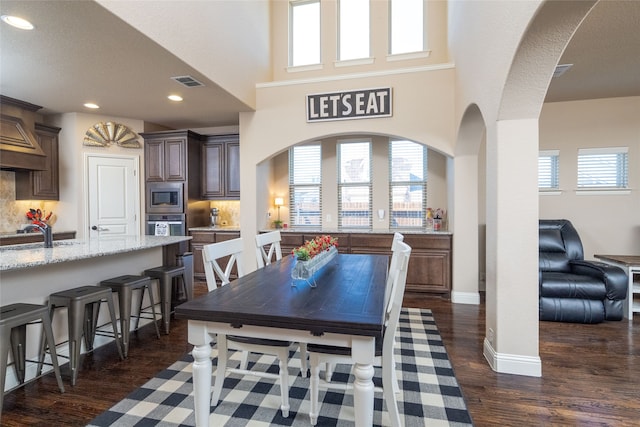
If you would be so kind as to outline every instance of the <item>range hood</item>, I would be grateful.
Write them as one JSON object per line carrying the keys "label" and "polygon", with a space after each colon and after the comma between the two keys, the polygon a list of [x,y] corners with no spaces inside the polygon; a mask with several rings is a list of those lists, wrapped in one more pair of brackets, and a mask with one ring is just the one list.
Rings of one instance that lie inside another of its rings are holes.
{"label": "range hood", "polygon": [[[31,115],[43,107],[0,95],[0,169],[11,170],[46,170],[46,155],[38,142],[34,132],[34,121]],[[5,111],[12,113],[5,115]]]}

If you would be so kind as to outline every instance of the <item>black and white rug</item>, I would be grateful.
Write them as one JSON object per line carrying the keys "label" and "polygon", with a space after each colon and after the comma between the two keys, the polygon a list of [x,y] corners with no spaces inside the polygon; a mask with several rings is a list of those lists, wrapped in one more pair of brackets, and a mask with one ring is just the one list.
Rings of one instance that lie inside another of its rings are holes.
{"label": "black and white rug", "polygon": [[[471,426],[472,422],[449,360],[430,310],[403,308],[395,351],[401,392],[398,396],[398,407],[404,426]],[[211,409],[210,426],[309,426],[309,379],[300,376],[299,359],[296,354],[289,360],[291,413],[287,419],[281,416],[279,385],[272,380],[256,377],[230,374],[225,381],[220,403]],[[94,419],[88,426],[195,426],[191,367],[192,357],[186,354],[183,359],[175,363],[110,409]],[[326,390],[320,389],[321,409],[317,426],[352,426],[354,422],[352,391]],[[374,404],[374,426],[386,426],[390,425],[382,394],[376,392]],[[256,364],[255,369],[278,373],[277,365],[272,357],[253,354],[251,361]],[[351,382],[349,367],[338,365],[333,375],[332,382]],[[376,368],[374,383],[381,385],[380,369]],[[216,353],[215,346],[212,353],[215,375]],[[229,359],[239,362],[238,353]]]}

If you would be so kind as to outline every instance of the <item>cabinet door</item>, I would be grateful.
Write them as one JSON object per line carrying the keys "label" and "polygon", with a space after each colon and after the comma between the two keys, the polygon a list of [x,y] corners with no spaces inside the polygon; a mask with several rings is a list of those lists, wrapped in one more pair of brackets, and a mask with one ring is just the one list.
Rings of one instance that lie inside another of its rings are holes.
{"label": "cabinet door", "polygon": [[59,200],[59,149],[58,134],[60,129],[35,123],[35,135],[42,149],[46,155],[46,170],[40,171],[20,171],[16,173],[16,199],[21,200],[27,199],[48,200]]}
{"label": "cabinet door", "polygon": [[165,155],[164,154],[164,140],[145,140],[145,145],[144,149],[145,157],[145,174],[147,182],[159,182],[164,181]]}
{"label": "cabinet door", "polygon": [[224,176],[223,172],[224,152],[224,144],[220,142],[215,142],[207,141],[202,146],[202,197],[206,199],[216,199],[223,198],[225,194],[224,187]]}
{"label": "cabinet door", "polygon": [[450,253],[446,251],[429,251],[413,250],[410,257],[407,274],[406,289],[412,291],[437,293],[450,294]]}
{"label": "cabinet door", "polygon": [[165,181],[185,181],[187,177],[186,164],[186,140],[181,138],[182,139],[166,139],[164,151],[165,159],[165,172],[164,177]]}
{"label": "cabinet door", "polygon": [[225,148],[226,156],[226,165],[225,163],[226,171],[225,194],[227,198],[240,198],[240,154],[239,143],[234,142],[232,143],[227,143]]}

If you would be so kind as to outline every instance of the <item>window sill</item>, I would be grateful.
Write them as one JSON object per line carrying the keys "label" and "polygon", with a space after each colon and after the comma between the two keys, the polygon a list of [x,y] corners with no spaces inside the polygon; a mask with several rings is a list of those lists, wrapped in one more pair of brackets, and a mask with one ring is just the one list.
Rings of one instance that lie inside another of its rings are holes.
{"label": "window sill", "polygon": [[389,54],[386,58],[387,62],[399,61],[417,59],[421,59],[428,58],[431,52],[429,49],[424,51],[414,52],[398,54]]}
{"label": "window sill", "polygon": [[290,73],[302,72],[307,71],[312,71],[319,70],[323,69],[323,64],[309,64],[311,65],[297,66],[290,66],[286,68],[286,71]]}
{"label": "window sill", "polygon": [[575,191],[576,195],[582,196],[605,195],[630,195],[632,190],[627,188],[621,189],[606,188],[608,189],[576,189]]}
{"label": "window sill", "polygon": [[564,192],[563,191],[559,189],[552,189],[550,190],[539,190],[539,195],[543,195],[544,196],[549,195],[553,196],[560,195]]}
{"label": "window sill", "polygon": [[356,59],[340,61],[335,61],[333,66],[337,68],[344,67],[362,65],[369,65],[374,63],[374,58],[363,58],[359,59]]}

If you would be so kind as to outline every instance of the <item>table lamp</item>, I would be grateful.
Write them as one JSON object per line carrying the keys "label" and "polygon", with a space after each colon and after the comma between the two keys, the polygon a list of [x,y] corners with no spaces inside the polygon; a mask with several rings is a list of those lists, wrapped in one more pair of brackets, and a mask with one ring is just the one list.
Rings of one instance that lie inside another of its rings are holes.
{"label": "table lamp", "polygon": [[280,215],[280,209],[281,207],[284,203],[284,199],[281,197],[276,197],[274,203],[278,210],[278,216],[277,220],[279,224],[281,222]]}

